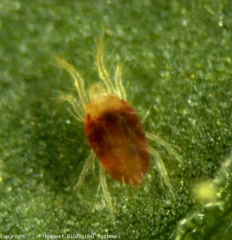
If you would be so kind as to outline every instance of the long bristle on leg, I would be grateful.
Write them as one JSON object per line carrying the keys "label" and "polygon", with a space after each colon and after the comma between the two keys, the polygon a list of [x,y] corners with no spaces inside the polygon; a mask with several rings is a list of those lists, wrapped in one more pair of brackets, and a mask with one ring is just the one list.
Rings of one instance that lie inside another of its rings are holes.
{"label": "long bristle on leg", "polygon": [[116,69],[115,76],[115,84],[116,90],[118,94],[118,96],[122,99],[126,100],[127,99],[126,92],[123,85],[121,75],[122,68],[122,64],[118,64]]}
{"label": "long bristle on leg", "polygon": [[112,199],[108,190],[107,185],[105,173],[105,169],[101,166],[100,167],[100,186],[102,190],[106,203],[107,206],[111,214],[112,219],[115,220],[113,204],[112,203]]}
{"label": "long bristle on leg", "polygon": [[108,93],[114,94],[114,90],[115,88],[112,82],[108,72],[105,67],[104,62],[103,46],[104,45],[100,42],[98,46],[97,57],[97,66],[100,79],[102,80],[106,88]]}
{"label": "long bristle on leg", "polygon": [[94,162],[95,156],[92,150],[90,154],[88,157],[85,161],[84,167],[83,168],[79,177],[79,179],[75,187],[75,189],[80,189],[82,187],[84,180],[86,176],[89,171],[89,169],[93,166]]}
{"label": "long bristle on leg", "polygon": [[86,105],[89,101],[89,99],[86,93],[84,80],[82,78],[79,73],[80,72],[77,72],[73,66],[63,59],[57,56],[54,56],[55,59],[61,67],[63,67],[72,77],[74,81],[75,86],[78,93],[78,97],[79,97],[83,112],[85,111],[85,107]]}
{"label": "long bristle on leg", "polygon": [[[155,163],[157,167],[158,171],[160,175],[161,182],[161,186],[163,186],[165,185],[169,190],[173,197],[175,196],[173,188],[173,184],[172,186],[168,173],[168,172],[162,159],[158,151],[157,152],[154,148],[150,147],[149,149],[151,153],[152,157],[153,155],[155,159]],[[158,145],[162,146],[168,153],[169,155],[173,157],[173,159],[179,162],[181,162],[181,159],[179,155],[172,146],[159,137],[150,133],[145,132],[147,133],[146,134],[147,138],[153,141]]]}

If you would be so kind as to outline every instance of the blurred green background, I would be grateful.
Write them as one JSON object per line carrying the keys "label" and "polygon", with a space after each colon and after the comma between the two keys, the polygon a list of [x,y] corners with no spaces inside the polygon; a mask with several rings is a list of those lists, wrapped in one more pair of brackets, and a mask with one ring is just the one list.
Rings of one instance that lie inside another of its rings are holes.
{"label": "blurred green background", "polygon": [[[0,234],[25,234],[27,239],[42,239],[44,234],[95,234],[95,239],[109,235],[120,235],[120,239],[196,239],[231,239],[232,233],[231,179],[230,154],[232,143],[231,131],[232,115],[232,3],[228,0],[172,0],[168,1],[158,0],[104,0],[74,1],[42,0],[38,1],[0,0]],[[89,173],[80,192],[74,189],[85,160],[90,151],[83,132],[83,125],[70,114],[71,106],[58,100],[60,92],[76,94],[71,77],[54,62],[53,56],[58,55],[66,59],[76,67],[86,81],[87,87],[99,80],[95,62],[97,42],[104,34],[105,60],[107,67],[112,75],[118,61],[124,62],[123,76],[129,100],[143,118],[149,108],[151,110],[144,123],[145,130],[156,134],[166,141],[178,147],[178,152],[182,158],[182,164],[178,165],[162,149],[158,149],[164,160],[177,196],[172,199],[169,194],[160,184],[157,168],[152,167],[143,186],[138,189],[124,187],[107,176],[108,187],[115,209],[115,223],[111,219],[99,186],[98,163]],[[192,189],[195,183],[217,178],[220,208],[213,203],[208,207],[197,203],[192,195]],[[193,224],[189,216],[196,216]],[[179,221],[186,218],[186,225]]]}

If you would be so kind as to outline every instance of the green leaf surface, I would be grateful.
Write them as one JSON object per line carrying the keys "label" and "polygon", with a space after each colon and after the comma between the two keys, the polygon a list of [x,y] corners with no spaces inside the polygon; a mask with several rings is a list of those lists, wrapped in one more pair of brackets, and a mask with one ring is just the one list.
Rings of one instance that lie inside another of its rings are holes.
{"label": "green leaf surface", "polygon": [[[25,239],[66,238],[107,239],[119,237],[126,240],[207,239],[231,239],[232,235],[231,185],[232,111],[232,40],[232,3],[228,0],[187,1],[139,0],[57,1],[0,0],[0,180],[0,238],[12,236],[19,239],[21,233]],[[72,116],[69,104],[59,101],[60,93],[76,94],[72,79],[54,60],[54,55],[60,56],[75,66],[85,80],[88,87],[99,81],[96,66],[97,43],[103,35],[106,67],[112,75],[118,62],[123,62],[123,78],[129,101],[137,110],[142,119],[150,108],[143,127],[149,132],[157,135],[169,143],[175,145],[182,159],[182,164],[178,165],[160,149],[157,149],[163,157],[176,194],[174,198],[161,185],[158,171],[153,158],[151,169],[144,184],[138,189],[123,186],[107,176],[108,189],[115,208],[115,221],[112,220],[99,185],[99,168],[97,160],[87,176],[80,192],[74,189],[90,149],[84,134],[83,125]],[[207,203],[198,203],[192,191],[196,183],[211,181],[216,186],[217,198]]]}

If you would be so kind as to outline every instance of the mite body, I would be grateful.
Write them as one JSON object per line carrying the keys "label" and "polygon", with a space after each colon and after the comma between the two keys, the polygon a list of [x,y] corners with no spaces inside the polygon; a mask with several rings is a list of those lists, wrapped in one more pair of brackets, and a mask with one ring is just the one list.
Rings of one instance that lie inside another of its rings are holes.
{"label": "mite body", "polygon": [[103,166],[111,176],[120,182],[130,185],[138,186],[142,183],[145,175],[149,169],[150,161],[150,154],[148,149],[148,145],[146,137],[140,121],[137,114],[132,106],[125,101],[113,95],[103,95],[103,96],[89,104],[86,109],[85,130],[89,143]]}

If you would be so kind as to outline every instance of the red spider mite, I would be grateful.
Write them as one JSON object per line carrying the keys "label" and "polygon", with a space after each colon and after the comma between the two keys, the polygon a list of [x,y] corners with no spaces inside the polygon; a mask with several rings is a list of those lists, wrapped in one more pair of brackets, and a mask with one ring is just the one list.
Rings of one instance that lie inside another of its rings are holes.
{"label": "red spider mite", "polygon": [[[171,146],[159,137],[150,133],[145,133],[138,115],[135,110],[126,100],[126,94],[121,77],[121,65],[117,65],[114,81],[112,81],[104,65],[103,56],[103,47],[101,43],[98,45],[97,58],[97,64],[98,72],[102,85],[96,84],[91,87],[88,95],[85,88],[85,82],[75,68],[67,62],[59,57],[54,57],[61,67],[67,70],[74,79],[75,86],[78,93],[78,98],[71,95],[63,95],[62,99],[68,101],[73,107],[76,118],[84,123],[84,127],[88,142],[94,153],[100,161],[103,167],[112,177],[118,181],[128,185],[135,186],[141,185],[149,169],[151,155],[155,157],[156,161],[156,166],[159,172],[162,186],[163,182],[173,194],[172,187],[166,169],[158,151],[148,146],[147,138],[155,142],[162,147],[171,155],[179,161],[179,156]],[[113,209],[104,174],[104,171],[100,167],[100,183],[108,205],[111,210]],[[81,186],[85,175],[90,167],[91,163],[94,158],[92,153],[87,160],[79,179],[77,186]]]}
{"label": "red spider mite", "polygon": [[[119,65],[116,71],[115,86],[110,79],[109,75],[104,66],[103,59],[103,52],[102,45],[99,45],[98,49],[97,62],[98,70],[100,77],[105,85],[105,89],[98,85],[92,86],[88,97],[84,88],[84,81],[71,65],[59,58],[56,59],[74,78],[76,87],[78,92],[81,103],[79,107],[76,100],[70,96],[65,96],[66,99],[69,100],[78,114],[79,119],[83,121],[83,115],[84,119],[85,132],[89,144],[105,169],[112,177],[118,181],[128,185],[139,186],[143,181],[145,176],[149,169],[150,161],[150,156],[148,144],[141,122],[135,110],[127,101],[122,99],[125,95],[125,91],[121,79],[121,68]],[[79,110],[81,105],[82,111]]]}

